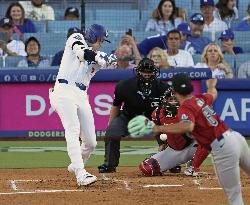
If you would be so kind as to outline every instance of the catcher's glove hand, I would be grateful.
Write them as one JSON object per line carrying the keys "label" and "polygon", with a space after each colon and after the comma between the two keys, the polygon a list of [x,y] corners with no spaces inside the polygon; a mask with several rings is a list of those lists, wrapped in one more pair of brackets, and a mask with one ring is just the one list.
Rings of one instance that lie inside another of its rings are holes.
{"label": "catcher's glove hand", "polygon": [[130,120],[128,124],[128,132],[129,132],[131,137],[134,138],[140,138],[146,135],[148,135],[152,133],[154,125],[155,125],[154,123],[144,116],[143,115],[139,115]]}

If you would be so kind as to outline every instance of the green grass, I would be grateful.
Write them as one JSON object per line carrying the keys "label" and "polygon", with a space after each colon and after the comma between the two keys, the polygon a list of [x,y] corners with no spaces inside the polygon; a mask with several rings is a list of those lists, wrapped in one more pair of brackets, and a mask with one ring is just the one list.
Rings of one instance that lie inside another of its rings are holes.
{"label": "green grass", "polygon": [[[22,151],[16,152],[8,152],[8,148],[19,148],[23,147],[25,148],[48,147],[60,147],[65,149],[66,145],[65,141],[0,141],[0,147],[1,151],[0,156],[0,168],[31,168],[54,167],[66,167],[69,163],[69,158],[67,152],[58,150],[58,151],[49,150],[42,152],[26,152]],[[129,155],[121,154],[120,162],[119,166],[128,166],[132,167],[136,165],[150,155],[141,153],[142,154],[137,154]],[[121,150],[133,146],[137,146],[131,149],[139,149],[146,146],[156,147],[157,145],[155,141],[121,141]],[[103,163],[103,155],[92,155],[87,164],[88,167],[96,167]],[[104,150],[104,143],[100,141],[98,143],[97,149]],[[204,165],[211,165],[211,161],[209,157],[204,163]],[[250,144],[250,141],[247,142]]]}
{"label": "green grass", "polygon": [[[31,168],[54,167],[64,167],[68,166],[69,162],[69,158],[67,152],[59,151],[37,152],[9,152],[7,151],[9,147],[15,148],[22,147],[26,148],[39,147],[66,147],[65,141],[0,141],[0,146],[1,150],[0,157],[0,168]],[[145,159],[149,155],[121,155],[120,162],[119,166],[137,166],[139,162]],[[131,146],[156,146],[156,143],[152,141],[122,141],[121,148],[125,148]],[[103,163],[104,158],[100,155],[92,155],[87,164],[88,167],[96,167]],[[104,149],[104,142],[98,142],[97,149]]]}

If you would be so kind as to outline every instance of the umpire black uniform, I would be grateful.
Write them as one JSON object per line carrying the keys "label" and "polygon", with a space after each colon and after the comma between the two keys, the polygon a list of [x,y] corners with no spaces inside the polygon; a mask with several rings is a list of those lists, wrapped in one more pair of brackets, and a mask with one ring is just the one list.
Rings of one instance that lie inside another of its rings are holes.
{"label": "umpire black uniform", "polygon": [[159,74],[159,70],[154,66],[154,62],[147,58],[143,58],[136,69],[136,77],[121,81],[118,83],[115,89],[115,95],[113,103],[111,110],[109,123],[104,140],[105,142],[105,158],[104,163],[98,167],[100,173],[111,172],[115,172],[117,167],[119,163],[120,153],[120,145],[121,137],[128,136],[127,123],[134,117],[138,115],[144,115],[151,120],[151,115],[154,109],[159,105],[160,99],[163,95],[165,91],[169,86],[165,83],[162,82],[157,79],[157,75]]}

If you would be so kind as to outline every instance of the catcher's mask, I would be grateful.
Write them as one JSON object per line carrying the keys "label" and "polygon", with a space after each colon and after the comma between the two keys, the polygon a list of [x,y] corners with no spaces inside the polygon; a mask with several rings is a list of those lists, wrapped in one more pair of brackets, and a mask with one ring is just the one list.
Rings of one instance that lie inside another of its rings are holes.
{"label": "catcher's mask", "polygon": [[152,86],[152,82],[156,79],[160,72],[158,68],[154,65],[154,61],[148,58],[145,58],[141,60],[138,65],[135,69],[136,75],[138,80],[140,91],[146,96],[150,95]]}
{"label": "catcher's mask", "polygon": [[180,106],[178,101],[174,94],[173,89],[174,88],[170,87],[164,92],[164,96],[161,99],[161,103],[163,108],[164,108],[166,118],[167,117],[176,117],[178,110],[179,106]]}

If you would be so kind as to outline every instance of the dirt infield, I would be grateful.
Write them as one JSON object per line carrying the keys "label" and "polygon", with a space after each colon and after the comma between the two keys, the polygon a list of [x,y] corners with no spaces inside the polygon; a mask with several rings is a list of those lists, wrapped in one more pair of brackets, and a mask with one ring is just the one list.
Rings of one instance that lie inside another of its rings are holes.
{"label": "dirt infield", "polygon": [[[31,204],[48,205],[53,204],[58,205],[75,205],[82,204],[86,205],[93,204],[110,204],[114,205],[119,204],[130,205],[151,204],[186,205],[186,204],[195,205],[208,205],[227,204],[227,201],[222,190],[220,189],[215,175],[211,167],[202,170],[208,172],[204,176],[195,178],[193,177],[186,177],[181,174],[173,174],[167,173],[163,176],[153,177],[143,177],[137,170],[137,168],[119,168],[116,173],[108,174],[98,174],[96,169],[87,169],[92,173],[98,175],[98,181],[88,187],[77,189],[74,177],[64,169],[4,169],[0,170],[1,179],[0,182],[0,205],[23,205]],[[243,196],[246,203],[250,203],[250,182],[246,175],[242,173],[242,178]]]}

